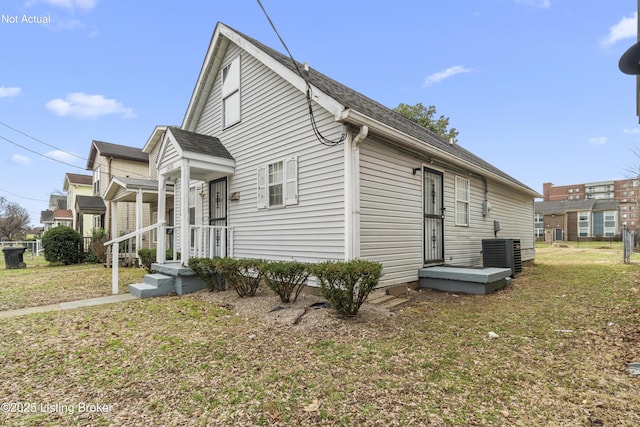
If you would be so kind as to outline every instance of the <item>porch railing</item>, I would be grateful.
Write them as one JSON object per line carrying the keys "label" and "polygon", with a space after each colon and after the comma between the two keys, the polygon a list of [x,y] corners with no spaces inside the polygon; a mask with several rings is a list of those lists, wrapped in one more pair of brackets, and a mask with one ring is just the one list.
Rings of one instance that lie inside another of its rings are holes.
{"label": "porch railing", "polygon": [[191,243],[190,253],[192,257],[203,258],[215,258],[228,256],[233,257],[233,228],[225,226],[195,225],[190,225],[191,237]]}
{"label": "porch railing", "polygon": [[[224,226],[192,225],[190,228],[190,244],[189,257],[209,258],[233,256],[233,228]],[[131,247],[132,240],[141,234],[156,230],[158,234],[166,234],[170,229],[173,233],[176,227],[170,226],[166,226],[166,222],[159,222],[121,236],[104,243],[110,250],[111,254],[112,280],[112,294],[118,294],[119,290],[118,282],[119,278],[119,244],[122,242],[128,242],[128,247]],[[178,251],[175,244],[173,244],[173,260],[177,259]],[[181,257],[181,261],[184,261],[185,251],[180,249]]]}
{"label": "porch railing", "polygon": [[119,243],[127,241],[128,243],[128,247],[132,247],[132,240],[144,233],[154,230],[159,230],[159,232],[164,232],[165,224],[164,222],[159,222],[123,235],[104,243],[110,251],[111,255],[112,281],[112,294],[118,294],[119,290],[118,282],[119,278]]}

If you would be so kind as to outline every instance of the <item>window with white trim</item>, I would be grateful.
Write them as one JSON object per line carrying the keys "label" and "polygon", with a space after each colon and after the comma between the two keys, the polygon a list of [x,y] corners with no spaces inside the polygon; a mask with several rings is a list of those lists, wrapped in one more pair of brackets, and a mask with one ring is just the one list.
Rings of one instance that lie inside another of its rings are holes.
{"label": "window with white trim", "polygon": [[579,237],[589,237],[590,224],[589,217],[590,217],[589,212],[583,211],[578,213],[578,231]]}
{"label": "window with white trim", "polygon": [[258,167],[257,172],[257,204],[259,209],[274,207],[280,207],[298,204],[298,187],[297,156],[293,156],[288,158],[275,161]]}
{"label": "window with white trim", "polygon": [[455,225],[462,226],[469,226],[470,208],[470,183],[469,179],[458,176],[456,176],[455,183]]}
{"label": "window with white trim", "polygon": [[100,178],[101,168],[99,164],[94,171],[93,176],[93,189],[94,195],[100,195]]}
{"label": "window with white trim", "polygon": [[222,105],[223,129],[239,122],[241,118],[240,79],[240,55],[232,60],[229,64],[223,67],[222,72]]}
{"label": "window with white trim", "polygon": [[604,211],[604,235],[607,237],[611,237],[615,236],[616,228],[616,211]]}

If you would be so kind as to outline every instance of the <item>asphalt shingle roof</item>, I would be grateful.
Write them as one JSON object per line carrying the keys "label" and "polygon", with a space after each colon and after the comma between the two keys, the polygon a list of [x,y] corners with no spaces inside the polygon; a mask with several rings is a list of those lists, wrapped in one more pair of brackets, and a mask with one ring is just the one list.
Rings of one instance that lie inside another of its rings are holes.
{"label": "asphalt shingle roof", "polygon": [[217,137],[210,136],[184,130],[174,126],[170,126],[168,129],[174,137],[176,141],[184,151],[200,153],[230,160],[235,160]]}
{"label": "asphalt shingle roof", "polygon": [[114,157],[122,159],[144,162],[149,162],[149,157],[148,153],[143,152],[142,149],[100,141],[93,141],[93,143],[101,155],[107,157]]}
{"label": "asphalt shingle roof", "polygon": [[[387,107],[309,67],[308,80],[311,84],[335,99],[347,108],[351,108],[364,114],[399,131],[424,142],[460,159],[479,167],[533,192],[534,190],[457,144],[452,144],[423,127],[406,118]],[[290,58],[252,38],[234,29],[239,34],[280,63],[296,73],[298,72],[295,66]],[[301,71],[304,67],[303,64],[298,63],[298,67]]]}
{"label": "asphalt shingle roof", "polygon": [[79,212],[84,213],[102,213],[106,212],[106,207],[102,198],[97,196],[82,196],[80,195],[76,197],[76,207]]}

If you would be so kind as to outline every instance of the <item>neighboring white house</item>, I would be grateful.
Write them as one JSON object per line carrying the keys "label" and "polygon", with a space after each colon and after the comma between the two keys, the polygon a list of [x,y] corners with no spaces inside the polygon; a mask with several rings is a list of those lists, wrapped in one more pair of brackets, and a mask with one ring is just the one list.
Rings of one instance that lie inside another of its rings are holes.
{"label": "neighboring white house", "polygon": [[[158,222],[164,223],[171,208],[175,209],[174,237],[184,265],[190,256],[203,254],[195,240],[209,243],[208,256],[220,255],[314,262],[363,258],[383,263],[382,287],[418,281],[418,269],[430,265],[482,266],[482,239],[494,238],[494,221],[500,221],[499,237],[520,239],[522,261],[534,259],[534,199],[540,194],[456,144],[445,140],[382,105],[310,68],[221,23],[217,24],[181,127],[157,127],[144,149],[158,170],[153,178],[158,180]],[[207,227],[226,227],[228,231],[215,235],[215,242],[198,231]],[[158,248],[166,247],[165,233],[159,233]],[[167,188],[174,188],[175,198],[169,199]],[[160,250],[158,262],[164,261]]]}

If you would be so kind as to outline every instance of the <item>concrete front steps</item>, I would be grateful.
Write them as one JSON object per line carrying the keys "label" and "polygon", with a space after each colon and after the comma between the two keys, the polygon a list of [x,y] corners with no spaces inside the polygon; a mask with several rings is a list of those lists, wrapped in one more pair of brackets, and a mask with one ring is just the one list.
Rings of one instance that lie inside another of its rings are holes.
{"label": "concrete front steps", "polygon": [[442,291],[475,294],[489,294],[508,285],[511,281],[512,272],[510,268],[500,268],[496,267],[480,268],[474,268],[443,266],[422,268],[418,270],[419,280],[420,287],[434,289]]}
{"label": "concrete front steps", "polygon": [[152,268],[156,273],[144,275],[143,282],[129,285],[129,291],[132,295],[143,298],[175,294],[182,295],[200,290],[205,287],[204,281],[197,276],[193,271],[186,267],[182,267],[180,263],[176,262],[171,262],[163,264],[152,263]]}

